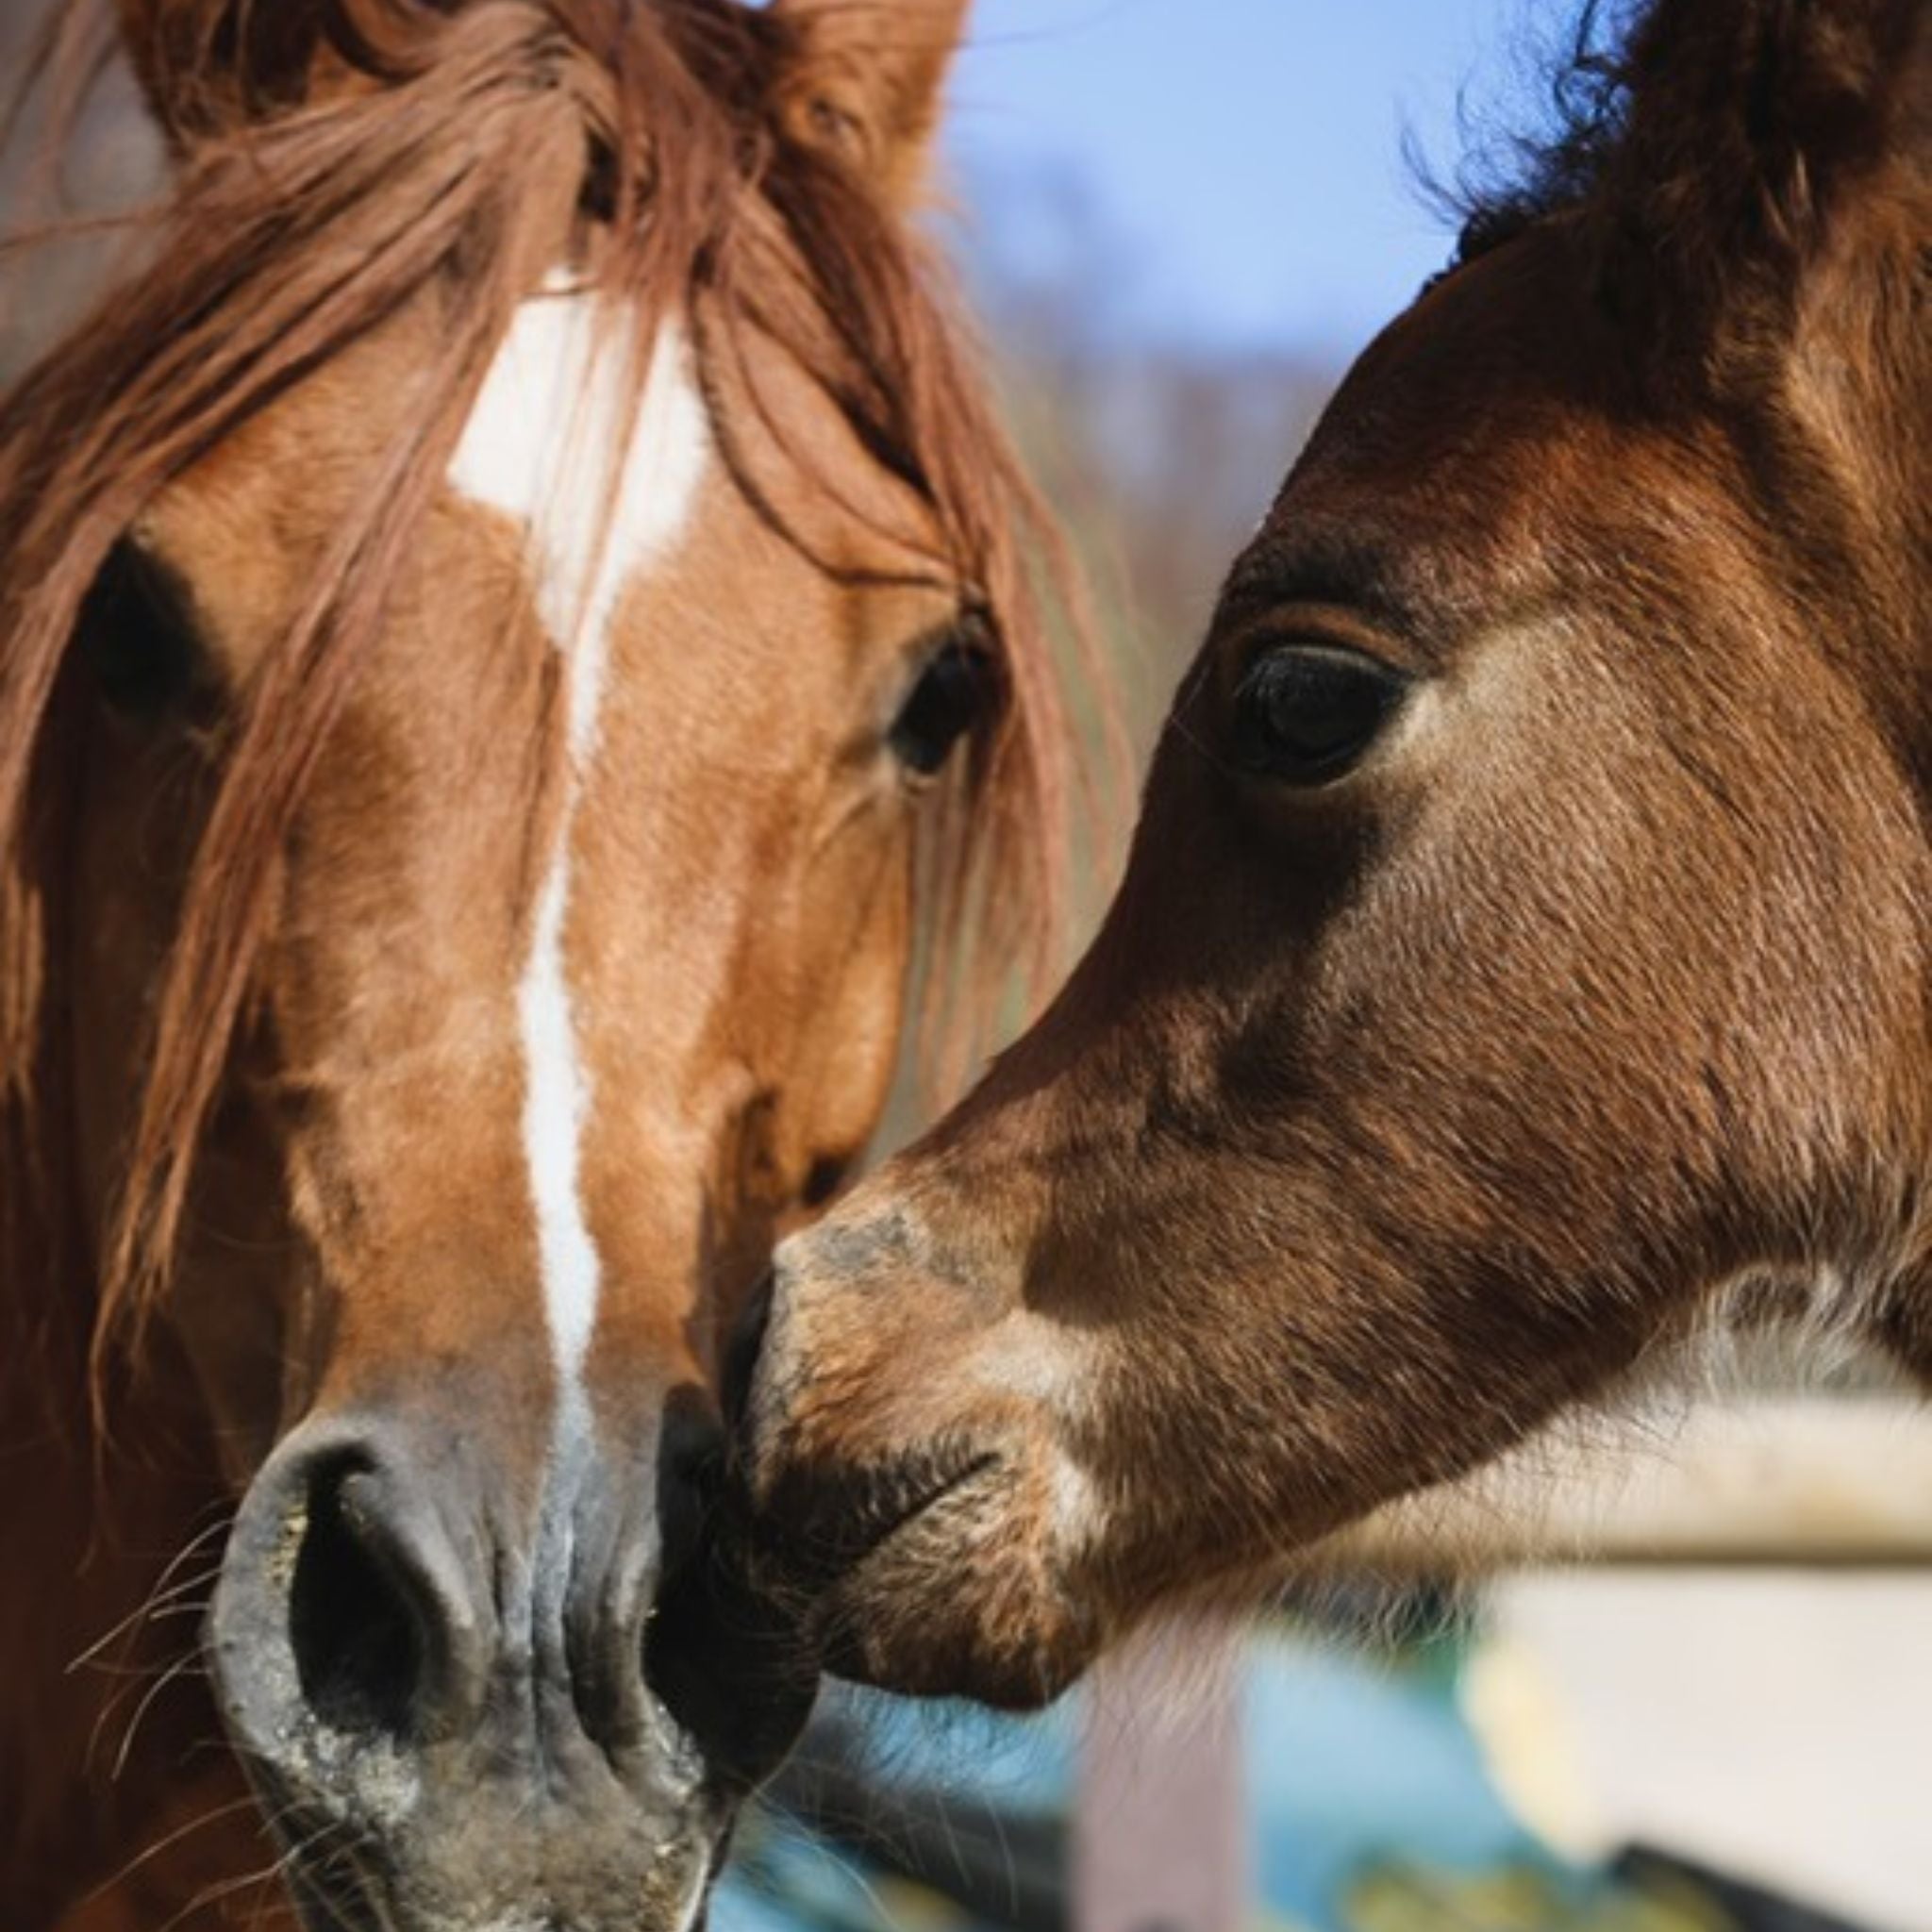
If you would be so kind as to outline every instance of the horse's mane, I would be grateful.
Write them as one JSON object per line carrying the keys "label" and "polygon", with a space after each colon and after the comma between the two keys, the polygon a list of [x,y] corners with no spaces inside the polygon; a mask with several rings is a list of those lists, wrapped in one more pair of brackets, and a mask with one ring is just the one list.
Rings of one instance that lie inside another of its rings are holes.
{"label": "horse's mane", "polygon": [[1913,0],[1863,0],[1839,8],[1780,0],[1583,0],[1542,77],[1549,111],[1539,128],[1478,134],[1453,185],[1428,178],[1426,189],[1460,224],[1452,271],[1492,252],[1534,226],[1562,222],[1578,237],[1589,272],[1617,314],[1680,345],[1686,332],[1705,331],[1747,283],[1753,298],[1774,306],[1794,287],[1793,264],[1833,212],[1824,183],[1843,184],[1888,149],[1888,115],[1911,112],[1909,72],[1919,15]]}
{"label": "horse's mane", "polygon": [[[386,400],[396,427],[381,482],[341,534],[305,609],[240,707],[183,907],[102,1284],[101,1334],[116,1312],[146,1308],[164,1280],[201,1128],[242,1022],[283,839],[516,305],[547,264],[531,259],[577,208],[599,238],[592,269],[616,315],[634,316],[638,384],[663,314],[683,306],[715,418],[750,329],[781,341],[872,450],[929,499],[948,552],[933,568],[977,590],[1002,641],[1008,704],[941,800],[924,858],[938,924],[927,956],[957,960],[969,943],[998,980],[1051,949],[1063,900],[1070,752],[1037,583],[1051,532],[982,400],[978,372],[923,247],[882,191],[779,98],[797,30],[785,15],[725,0],[164,0],[142,60],[152,90],[169,102],[177,169],[167,197],[131,223],[138,261],[89,318],[0,401],[0,1263],[10,1293],[47,1232],[35,1176],[36,1063],[46,1049],[60,867],[44,851],[65,775],[57,739],[68,650],[86,597],[115,544],[170,481],[303,376],[434,282],[447,320],[448,354],[412,395]],[[71,122],[113,37],[104,0],[59,0],[33,63],[57,121]],[[769,516],[724,421],[714,425],[735,475]],[[340,83],[309,94],[303,82],[321,67]]]}
{"label": "horse's mane", "polygon": [[1628,73],[1621,53],[1622,33],[1603,0],[1585,0],[1553,58],[1543,60],[1541,88],[1549,108],[1547,124],[1536,129],[1474,127],[1456,179],[1443,181],[1419,155],[1414,158],[1424,191],[1458,225],[1453,266],[1477,259],[1541,221],[1588,202],[1624,129],[1628,101]]}

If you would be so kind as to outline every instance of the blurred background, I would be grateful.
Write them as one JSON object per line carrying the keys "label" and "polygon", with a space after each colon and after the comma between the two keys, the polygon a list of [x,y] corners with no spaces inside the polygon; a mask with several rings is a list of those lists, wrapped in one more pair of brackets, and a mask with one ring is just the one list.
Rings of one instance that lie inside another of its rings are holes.
{"label": "blurred background", "polygon": [[948,139],[949,231],[991,335],[1018,421],[1098,574],[1137,712],[1155,714],[1203,627],[1222,574],[1260,516],[1341,371],[1445,259],[1452,239],[1405,154],[1456,174],[1462,115],[1534,125],[1536,55],[1568,9],[1513,0],[1374,0],[1361,7],[1291,0],[977,0],[970,46],[955,73]]}
{"label": "blurred background", "polygon": [[[1049,1716],[1025,1725],[831,1694],[816,1737],[746,1830],[715,1932],[1932,1932],[1932,1459],[1921,1431],[1857,1391],[1714,1414],[1583,1503],[1561,1541],[1595,1564],[1458,1592],[1371,1576],[1284,1599],[1250,1630],[1167,1630]],[[1535,130],[1542,59],[1573,9],[1549,0],[982,0],[955,77],[941,223],[978,306],[1015,423],[1092,569],[1141,750],[1204,626],[1219,584],[1349,360],[1446,258],[1453,240],[1406,153],[1452,179],[1477,128]],[[73,207],[110,207],[154,178],[156,146],[125,84],[107,88],[65,186]],[[0,303],[0,381],[36,351],[88,288],[93,258],[81,246],[13,275]],[[36,0],[0,0],[0,69],[18,58]],[[0,158],[0,206],[19,208],[19,166]]]}

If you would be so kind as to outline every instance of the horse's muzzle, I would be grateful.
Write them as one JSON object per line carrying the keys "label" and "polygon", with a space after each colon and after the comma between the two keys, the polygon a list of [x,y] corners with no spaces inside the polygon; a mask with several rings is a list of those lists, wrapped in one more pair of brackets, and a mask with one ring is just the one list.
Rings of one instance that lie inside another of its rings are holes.
{"label": "horse's muzzle", "polygon": [[814,1675],[802,1646],[732,1580],[705,1534],[711,1443],[708,1425],[666,1426],[653,1470],[612,1471],[585,1433],[554,1455],[535,1497],[506,1478],[475,1438],[363,1414],[304,1424],[275,1453],[250,1490],[231,1536],[207,1639],[223,1715],[290,1861],[292,1887],[315,1924],[455,1928],[533,1925],[567,1932],[683,1932],[697,1921],[739,1801],[788,1749],[809,1708]]}

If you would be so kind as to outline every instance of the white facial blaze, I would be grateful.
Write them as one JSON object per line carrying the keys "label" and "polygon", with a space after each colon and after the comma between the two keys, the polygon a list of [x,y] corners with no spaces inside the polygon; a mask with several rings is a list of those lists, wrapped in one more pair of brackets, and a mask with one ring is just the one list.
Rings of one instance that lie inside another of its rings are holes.
{"label": "white facial blaze", "polygon": [[613,332],[599,350],[595,298],[558,291],[523,306],[486,382],[453,464],[452,482],[461,495],[514,517],[529,536],[538,613],[565,664],[568,771],[562,824],[541,889],[517,1001],[526,1075],[523,1126],[537,1226],[545,1306],[566,1412],[582,1406],[581,1374],[595,1323],[601,1268],[581,1190],[582,1144],[593,1097],[573,1008],[568,947],[575,818],[597,743],[615,623],[624,592],[675,546],[691,513],[710,454],[709,429],[681,330],[668,324],[656,345],[639,410],[625,421],[625,347]]}

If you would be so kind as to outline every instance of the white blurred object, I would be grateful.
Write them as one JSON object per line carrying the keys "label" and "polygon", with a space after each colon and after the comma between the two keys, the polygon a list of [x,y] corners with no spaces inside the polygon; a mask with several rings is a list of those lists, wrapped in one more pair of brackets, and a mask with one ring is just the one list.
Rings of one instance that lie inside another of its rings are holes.
{"label": "white blurred object", "polygon": [[1890,1398],[1808,1393],[1739,1402],[1661,1403],[1633,1411],[1568,1417],[1474,1474],[1391,1505],[1332,1541],[1327,1560],[1386,1575],[1491,1574],[1513,1567],[1557,1563],[1882,1567],[1932,1565],[1932,1410]]}
{"label": "white blurred object", "polygon": [[1530,1824],[1584,1856],[1641,1840],[1889,1932],[1932,1932],[1932,1575],[1897,1573],[1649,1570],[1529,1575],[1500,1584],[1492,1594],[1496,1648],[1474,1676],[1467,1712],[1489,1751],[1497,1782]]}

